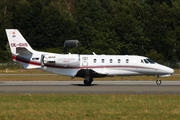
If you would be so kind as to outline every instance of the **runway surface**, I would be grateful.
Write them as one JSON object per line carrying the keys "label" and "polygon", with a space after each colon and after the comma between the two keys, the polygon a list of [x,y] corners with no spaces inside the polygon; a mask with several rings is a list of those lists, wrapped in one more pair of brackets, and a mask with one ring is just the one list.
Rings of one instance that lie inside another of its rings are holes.
{"label": "runway surface", "polygon": [[93,81],[92,85],[90,86],[84,86],[83,81],[8,81],[10,82],[3,81],[5,82],[0,82],[0,94],[9,94],[7,93],[14,94],[180,94],[180,81],[162,81],[162,85],[156,85],[155,81]]}

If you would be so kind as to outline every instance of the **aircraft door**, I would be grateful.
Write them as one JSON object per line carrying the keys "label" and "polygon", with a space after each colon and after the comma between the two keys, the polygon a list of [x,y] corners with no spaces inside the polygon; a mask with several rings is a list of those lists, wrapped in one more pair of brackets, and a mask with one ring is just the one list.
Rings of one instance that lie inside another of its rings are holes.
{"label": "aircraft door", "polygon": [[88,57],[83,57],[82,60],[82,66],[88,66]]}

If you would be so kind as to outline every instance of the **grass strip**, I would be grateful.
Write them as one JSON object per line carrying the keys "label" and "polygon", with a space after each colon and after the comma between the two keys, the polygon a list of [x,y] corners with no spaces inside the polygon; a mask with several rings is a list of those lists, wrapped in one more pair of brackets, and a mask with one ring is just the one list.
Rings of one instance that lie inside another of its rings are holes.
{"label": "grass strip", "polygon": [[[34,70],[8,70],[8,72],[3,71],[0,71],[0,81],[73,81],[71,80],[75,81],[79,80],[82,81],[85,79],[83,78],[77,78],[71,79],[71,77],[67,76],[58,75],[54,74],[51,74],[47,72],[42,71],[37,69],[32,69]],[[139,81],[140,80],[157,80],[157,76],[116,76],[112,77],[96,78],[93,79],[96,81],[103,81],[110,80],[114,81],[133,80]],[[165,77],[159,78],[164,81],[165,80],[171,80],[176,81],[180,80],[180,74],[179,70],[175,70],[175,75],[169,77]]]}
{"label": "grass strip", "polygon": [[73,95],[57,94],[46,95],[38,94],[0,94],[0,118],[3,120],[35,120],[40,119],[47,120],[51,119],[56,120],[66,120],[73,119],[77,120],[81,119],[90,120],[94,119],[99,120],[106,120],[110,119],[114,120],[118,119],[133,120],[137,119],[138,120],[171,120],[176,120],[180,118],[180,95],[129,95],[107,94],[102,95],[90,94],[71,94]]}

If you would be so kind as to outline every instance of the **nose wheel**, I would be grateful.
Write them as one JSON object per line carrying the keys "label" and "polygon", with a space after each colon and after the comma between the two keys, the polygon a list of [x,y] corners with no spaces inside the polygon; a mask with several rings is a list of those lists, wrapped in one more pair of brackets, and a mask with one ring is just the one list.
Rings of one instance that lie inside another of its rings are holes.
{"label": "nose wheel", "polygon": [[156,81],[156,84],[159,85],[161,85],[162,82],[161,81],[159,78],[159,75],[157,76],[158,78]]}
{"label": "nose wheel", "polygon": [[159,80],[156,80],[156,84],[159,85],[161,85],[162,81],[161,83],[161,80],[157,79]]}

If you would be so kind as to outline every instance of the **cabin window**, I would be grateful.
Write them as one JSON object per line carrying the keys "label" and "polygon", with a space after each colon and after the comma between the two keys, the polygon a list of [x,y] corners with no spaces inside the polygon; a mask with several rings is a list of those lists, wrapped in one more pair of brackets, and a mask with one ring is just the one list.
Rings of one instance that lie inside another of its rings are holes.
{"label": "cabin window", "polygon": [[94,63],[98,62],[96,61],[98,60],[94,59]]}
{"label": "cabin window", "polygon": [[104,63],[104,61],[106,60],[102,59],[102,63]]}
{"label": "cabin window", "polygon": [[32,60],[39,60],[39,58],[32,58]]}
{"label": "cabin window", "polygon": [[114,60],[110,59],[110,63],[114,62],[112,61]]}
{"label": "cabin window", "polygon": [[121,61],[121,59],[118,59],[118,63],[122,62]]}
{"label": "cabin window", "polygon": [[129,59],[126,59],[126,63],[129,63]]}

